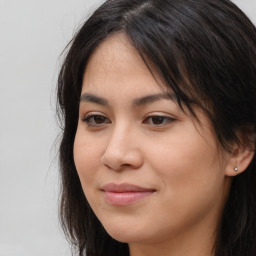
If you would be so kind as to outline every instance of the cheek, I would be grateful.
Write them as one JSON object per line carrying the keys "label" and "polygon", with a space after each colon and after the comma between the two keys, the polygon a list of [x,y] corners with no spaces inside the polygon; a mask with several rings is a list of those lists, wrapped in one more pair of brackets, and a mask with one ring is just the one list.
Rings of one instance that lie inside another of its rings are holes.
{"label": "cheek", "polygon": [[86,184],[90,184],[95,181],[95,176],[96,170],[97,170],[100,163],[100,153],[101,149],[100,145],[92,141],[91,141],[89,136],[86,136],[80,135],[79,130],[78,131],[75,138],[73,151],[75,164],[80,180],[84,189]]}
{"label": "cheek", "polygon": [[206,143],[199,140],[192,142],[190,138],[190,143],[182,144],[179,139],[175,142],[173,139],[171,144],[166,141],[166,144],[162,144],[162,149],[154,150],[151,146],[151,150],[155,152],[150,155],[151,161],[150,169],[154,170],[161,182],[162,186],[160,191],[162,200],[154,207],[162,210],[158,214],[162,217],[158,220],[163,226],[167,225],[167,220],[171,218],[175,219],[175,223],[170,222],[169,227],[174,228],[176,225],[181,227],[195,223],[211,212],[212,215],[217,215],[225,196],[224,183],[224,173],[219,164],[218,154],[215,149],[211,147]]}
{"label": "cheek", "polygon": [[97,199],[98,194],[96,194],[94,189],[98,187],[98,171],[100,164],[100,156],[101,148],[99,144],[95,143],[95,141],[91,140],[89,136],[84,136],[84,133],[81,137],[78,130],[75,138],[73,152],[74,156],[74,160],[76,168],[81,184],[84,194],[88,202],[94,211],[99,207],[99,202]]}
{"label": "cheek", "polygon": [[187,136],[184,134],[179,134],[177,131],[176,136],[171,137],[160,142],[161,147],[157,146],[151,145],[148,156],[150,160],[147,161],[151,164],[151,169],[155,171],[164,185],[164,190],[169,196],[179,198],[181,202],[190,202],[202,199],[207,200],[211,197],[217,196],[223,184],[224,178],[224,171],[225,167],[221,165],[221,163],[217,149],[215,145],[215,141],[211,138],[207,141],[196,132]]}
{"label": "cheek", "polygon": [[198,134],[194,133],[187,136],[183,132],[183,134],[177,132],[174,136],[166,136],[161,140],[157,140],[157,143],[153,141],[151,145],[144,149],[148,151],[148,161],[154,165],[154,169],[158,169],[163,174],[179,175],[178,176],[194,174],[194,171],[198,173],[204,169],[215,168],[219,161],[216,146],[212,142],[207,142]]}

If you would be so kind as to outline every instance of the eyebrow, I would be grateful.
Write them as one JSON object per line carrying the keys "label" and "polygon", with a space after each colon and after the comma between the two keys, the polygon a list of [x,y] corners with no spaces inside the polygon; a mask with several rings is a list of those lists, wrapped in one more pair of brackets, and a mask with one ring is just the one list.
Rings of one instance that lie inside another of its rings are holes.
{"label": "eyebrow", "polygon": [[107,100],[101,97],[91,94],[89,94],[85,93],[81,95],[80,99],[80,103],[83,102],[90,102],[105,106],[108,106],[109,105]]}
{"label": "eyebrow", "polygon": [[[136,107],[149,104],[163,99],[174,101],[176,97],[172,94],[168,93],[158,93],[160,94],[155,94],[143,96],[144,97],[134,99],[133,103],[132,105]],[[91,94],[85,93],[81,95],[80,99],[80,103],[83,102],[90,102],[105,106],[109,106],[107,99]]]}
{"label": "eyebrow", "polygon": [[133,105],[137,107],[141,106],[142,105],[146,105],[154,102],[160,100],[164,99],[168,100],[175,101],[175,96],[169,93],[161,93],[157,94],[154,94],[145,96],[134,100]]}

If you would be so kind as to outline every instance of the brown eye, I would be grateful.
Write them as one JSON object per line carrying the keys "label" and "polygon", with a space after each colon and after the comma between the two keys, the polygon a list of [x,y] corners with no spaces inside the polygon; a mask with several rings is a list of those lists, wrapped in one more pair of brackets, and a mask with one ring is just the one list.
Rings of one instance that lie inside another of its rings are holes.
{"label": "brown eye", "polygon": [[165,118],[160,116],[153,116],[151,119],[152,124],[157,125],[163,124],[165,120]]}
{"label": "brown eye", "polygon": [[110,121],[110,120],[104,116],[102,115],[90,115],[86,116],[86,117],[82,119],[82,121],[87,123],[88,125],[95,126],[103,125],[111,122]]}
{"label": "brown eye", "polygon": [[91,118],[92,119],[94,120],[94,123],[99,124],[101,124],[105,122],[106,120],[107,119],[103,116],[99,115],[96,115]]}
{"label": "brown eye", "polygon": [[144,123],[154,126],[160,126],[168,124],[174,121],[175,121],[175,119],[170,117],[162,116],[150,116],[146,118],[143,123]]}

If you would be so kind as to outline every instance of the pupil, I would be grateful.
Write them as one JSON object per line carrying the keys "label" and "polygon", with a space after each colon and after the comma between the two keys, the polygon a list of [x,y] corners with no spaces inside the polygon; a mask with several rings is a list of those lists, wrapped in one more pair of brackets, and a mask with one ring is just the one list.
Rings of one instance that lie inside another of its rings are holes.
{"label": "pupil", "polygon": [[105,117],[101,116],[96,116],[94,117],[95,123],[100,124],[104,122],[105,121]]}
{"label": "pupil", "polygon": [[153,117],[152,120],[154,124],[162,124],[163,122],[163,117],[158,117],[160,116],[156,117]]}

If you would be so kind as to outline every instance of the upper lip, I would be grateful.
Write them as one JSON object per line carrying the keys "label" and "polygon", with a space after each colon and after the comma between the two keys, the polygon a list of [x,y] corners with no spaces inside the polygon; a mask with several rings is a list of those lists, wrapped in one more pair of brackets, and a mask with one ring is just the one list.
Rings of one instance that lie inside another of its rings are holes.
{"label": "upper lip", "polygon": [[109,183],[105,185],[101,188],[101,190],[109,192],[123,193],[126,192],[145,192],[156,191],[155,189],[149,188],[145,188],[135,185],[127,183],[117,184],[113,183]]}

